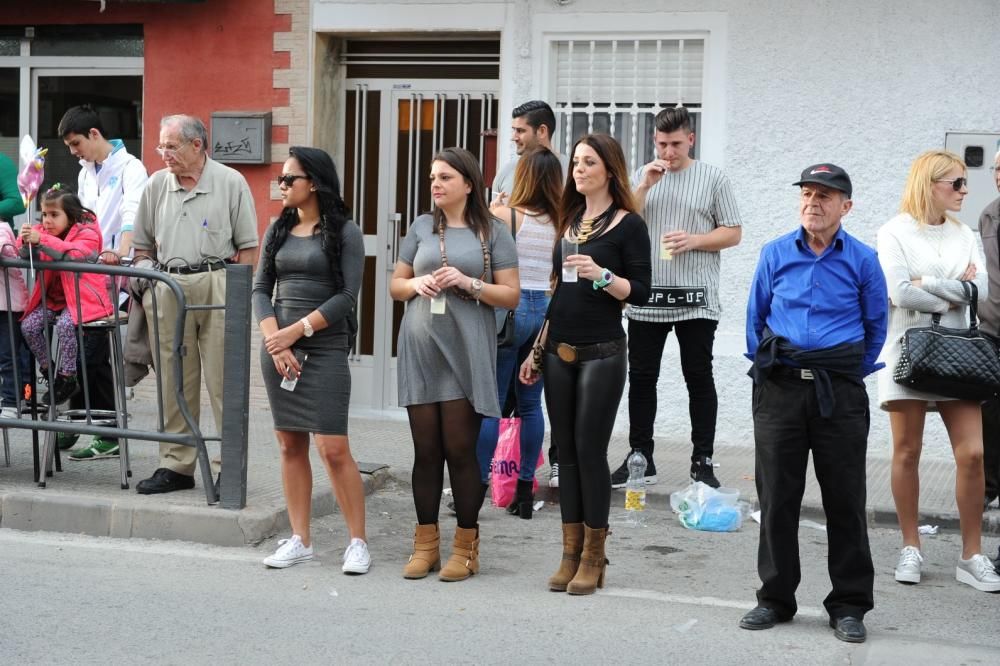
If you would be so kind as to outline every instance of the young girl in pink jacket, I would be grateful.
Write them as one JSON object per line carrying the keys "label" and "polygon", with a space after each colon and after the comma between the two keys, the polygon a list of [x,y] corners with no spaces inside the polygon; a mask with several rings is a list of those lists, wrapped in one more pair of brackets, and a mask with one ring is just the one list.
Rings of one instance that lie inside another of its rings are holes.
{"label": "young girl in pink jacket", "polygon": [[[49,354],[45,342],[44,327],[52,323],[60,341],[60,356],[57,360],[56,377],[52,390],[42,397],[42,402],[59,404],[71,398],[79,389],[76,377],[78,346],[75,325],[101,319],[113,313],[106,275],[79,273],[79,303],[74,273],[63,271],[44,271],[46,302],[42,308],[42,275],[38,275],[21,323],[24,340],[37,358],[42,376],[48,376]],[[95,214],[83,206],[78,196],[57,186],[45,192],[41,200],[42,220],[40,225],[22,225],[19,238],[19,247],[28,244],[39,247],[38,258],[43,261],[59,260],[84,262],[94,260],[103,248],[102,236]]]}

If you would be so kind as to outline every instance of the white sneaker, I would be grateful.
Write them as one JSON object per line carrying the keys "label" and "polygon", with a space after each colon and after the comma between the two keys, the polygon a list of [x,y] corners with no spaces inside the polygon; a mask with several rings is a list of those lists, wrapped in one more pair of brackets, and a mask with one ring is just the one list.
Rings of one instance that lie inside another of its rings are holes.
{"label": "white sneaker", "polygon": [[364,574],[368,572],[371,564],[371,559],[366,542],[360,539],[354,538],[344,552],[342,571],[347,574]]}
{"label": "white sneaker", "polygon": [[313,548],[303,545],[301,538],[297,535],[293,535],[291,538],[280,540],[278,548],[274,554],[263,559],[263,564],[272,568],[286,568],[296,564],[308,561],[313,559]]}
{"label": "white sneaker", "polygon": [[967,584],[978,590],[986,592],[1000,592],[1000,578],[990,560],[982,554],[977,554],[966,560],[960,558],[956,570],[956,579],[960,582]]}
{"label": "white sneaker", "polygon": [[921,565],[924,559],[919,549],[913,546],[905,546],[900,553],[899,560],[895,570],[895,580],[901,583],[916,584],[920,582],[921,578]]}
{"label": "white sneaker", "polygon": [[550,472],[548,484],[550,488],[559,488],[559,463],[552,463],[550,468]]}
{"label": "white sneaker", "polygon": [[0,408],[0,418],[19,418],[18,412],[16,408],[11,406],[8,406]]}

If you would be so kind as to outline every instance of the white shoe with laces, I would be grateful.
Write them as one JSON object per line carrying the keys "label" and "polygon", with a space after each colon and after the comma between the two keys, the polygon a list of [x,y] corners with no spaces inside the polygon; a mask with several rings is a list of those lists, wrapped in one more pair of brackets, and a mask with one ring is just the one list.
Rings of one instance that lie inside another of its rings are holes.
{"label": "white shoe with laces", "polygon": [[265,557],[262,564],[272,568],[286,568],[296,564],[308,561],[313,559],[313,550],[311,546],[305,546],[298,535],[292,535],[292,538],[280,540],[278,549],[271,556]]}
{"label": "white shoe with laces", "polygon": [[960,558],[956,569],[956,579],[960,582],[967,584],[978,590],[986,592],[1000,592],[1000,577],[997,573],[991,561],[985,556],[977,553],[967,560]]}
{"label": "white shoe with laces", "polygon": [[895,580],[900,583],[913,584],[919,583],[921,579],[921,565],[924,559],[919,549],[913,546],[905,546],[901,551],[895,571]]}
{"label": "white shoe with laces", "polygon": [[368,572],[371,564],[371,559],[366,542],[362,539],[354,538],[344,552],[342,571],[346,574],[364,574]]}
{"label": "white shoe with laces", "polygon": [[550,467],[550,472],[548,484],[550,488],[559,488],[559,463],[552,463]]}

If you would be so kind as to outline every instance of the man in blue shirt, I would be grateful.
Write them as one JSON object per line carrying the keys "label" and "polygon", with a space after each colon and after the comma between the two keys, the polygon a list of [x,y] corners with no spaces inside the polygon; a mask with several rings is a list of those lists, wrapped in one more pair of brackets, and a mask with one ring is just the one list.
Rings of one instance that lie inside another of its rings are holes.
{"label": "man in blue shirt", "polygon": [[826,514],[829,545],[828,569],[833,589],[824,601],[837,639],[861,643],[867,637],[862,617],[873,607],[873,568],[866,526],[866,454],[869,425],[869,399],[862,379],[883,365],[876,362],[886,336],[888,303],[886,284],[875,251],[844,232],[840,221],[851,209],[852,184],[847,173],[832,163],[809,166],[795,185],[801,186],[800,227],[764,246],[749,295],[746,328],[748,357],[752,358],[754,435],[756,451],[756,485],[761,511],[758,573],[763,584],[757,593],[758,605],[740,620],[742,629],[766,629],[792,619],[797,610],[795,592],[801,577],[797,537],[800,508],[810,450]]}

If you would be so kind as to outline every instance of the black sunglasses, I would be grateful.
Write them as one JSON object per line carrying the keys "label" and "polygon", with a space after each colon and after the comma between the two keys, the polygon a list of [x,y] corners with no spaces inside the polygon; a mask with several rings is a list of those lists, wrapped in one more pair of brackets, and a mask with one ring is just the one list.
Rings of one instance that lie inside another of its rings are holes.
{"label": "black sunglasses", "polygon": [[284,185],[287,187],[292,187],[297,179],[307,178],[309,177],[306,175],[286,174],[281,176],[277,180],[280,185]]}
{"label": "black sunglasses", "polygon": [[937,180],[936,182],[944,182],[952,184],[953,190],[959,192],[962,188],[968,184],[968,178],[964,177],[960,177],[952,180],[944,179]]}

